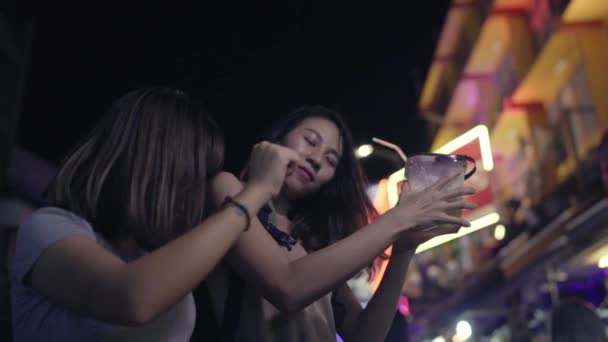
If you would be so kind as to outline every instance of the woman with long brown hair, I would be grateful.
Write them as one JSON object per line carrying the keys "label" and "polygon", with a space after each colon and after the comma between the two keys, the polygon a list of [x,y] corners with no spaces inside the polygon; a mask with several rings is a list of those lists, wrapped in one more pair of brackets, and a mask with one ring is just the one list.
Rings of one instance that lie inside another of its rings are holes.
{"label": "woman with long brown hair", "polygon": [[19,228],[12,268],[12,304],[15,341],[188,341],[195,323],[194,303],[190,293],[209,273],[250,223],[249,211],[256,212],[280,190],[288,164],[300,158],[294,153],[254,149],[252,153],[252,182],[240,193],[224,199],[224,205],[211,216],[207,212],[206,196],[209,180],[221,167],[223,159],[223,138],[217,126],[196,101],[182,91],[159,87],[132,91],[115,101],[96,128],[63,163],[49,191],[48,206],[35,211]]}

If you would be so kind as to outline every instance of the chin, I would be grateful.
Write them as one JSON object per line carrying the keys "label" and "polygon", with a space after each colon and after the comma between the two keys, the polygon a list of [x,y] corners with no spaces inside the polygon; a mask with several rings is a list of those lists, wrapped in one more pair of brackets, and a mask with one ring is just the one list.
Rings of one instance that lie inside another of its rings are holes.
{"label": "chin", "polygon": [[283,186],[282,192],[287,198],[294,199],[300,199],[308,196],[314,193],[316,190],[312,189],[308,187],[299,180],[288,177],[285,182]]}

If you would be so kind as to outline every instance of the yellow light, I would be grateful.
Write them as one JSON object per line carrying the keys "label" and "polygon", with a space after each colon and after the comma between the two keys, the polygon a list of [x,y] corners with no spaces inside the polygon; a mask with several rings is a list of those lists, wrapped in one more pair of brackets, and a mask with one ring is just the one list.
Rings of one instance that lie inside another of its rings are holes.
{"label": "yellow light", "polygon": [[466,321],[462,321],[458,322],[456,328],[456,337],[457,337],[459,341],[465,341],[472,336],[472,328],[470,324]]}
{"label": "yellow light", "polygon": [[495,227],[494,234],[495,239],[499,241],[504,239],[504,238],[506,234],[506,229],[504,225],[500,224]]}
{"label": "yellow light", "polygon": [[357,158],[365,158],[371,155],[374,151],[374,149],[372,145],[368,144],[363,144],[365,145],[360,145],[355,152]]}
{"label": "yellow light", "polygon": [[478,125],[465,133],[454,139],[435,151],[436,153],[449,154],[470,143],[477,139],[479,139],[481,153],[482,165],[483,169],[490,172],[494,166],[488,128],[484,125]]}
{"label": "yellow light", "polygon": [[500,216],[497,212],[493,212],[471,222],[471,227],[466,228],[464,227],[459,230],[459,232],[452,234],[447,234],[438,236],[422,244],[417,248],[416,253],[421,253],[425,251],[461,237],[497,223],[500,221]]}
{"label": "yellow light", "polygon": [[433,342],[446,342],[445,338],[442,336],[437,336],[439,337],[435,337],[432,341]]}
{"label": "yellow light", "polygon": [[598,267],[601,268],[608,268],[608,255],[604,255],[598,262]]}

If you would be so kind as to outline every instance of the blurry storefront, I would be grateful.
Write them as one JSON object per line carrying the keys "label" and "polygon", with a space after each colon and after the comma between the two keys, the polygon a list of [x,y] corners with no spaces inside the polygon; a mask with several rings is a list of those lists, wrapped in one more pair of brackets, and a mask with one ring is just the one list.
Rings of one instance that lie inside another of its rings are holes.
{"label": "blurry storefront", "polygon": [[[422,341],[550,341],[552,311],[567,298],[576,297],[592,308],[599,320],[608,318],[606,287],[608,276],[608,201],[600,170],[601,163],[608,179],[608,153],[598,147],[608,126],[608,0],[494,0],[465,5],[455,0],[436,51],[463,51],[449,54],[437,53],[429,71],[419,106],[435,136],[431,151],[465,154],[475,157],[479,171],[468,182],[480,192],[472,199],[480,208],[464,214],[473,222],[473,228],[463,229],[456,235],[427,243],[420,248],[403,288],[403,296],[407,298],[410,338]],[[374,186],[370,194],[381,211],[394,205],[404,170],[399,170]],[[468,9],[470,17],[456,26],[452,11]],[[475,37],[472,44],[462,32],[470,32]]]}

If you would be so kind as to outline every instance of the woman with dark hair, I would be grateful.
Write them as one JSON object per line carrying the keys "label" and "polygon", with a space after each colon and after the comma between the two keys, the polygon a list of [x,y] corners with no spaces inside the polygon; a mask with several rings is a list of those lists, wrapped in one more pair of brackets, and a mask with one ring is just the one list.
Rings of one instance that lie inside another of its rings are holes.
{"label": "woman with dark hair", "polygon": [[256,211],[280,190],[288,164],[299,159],[296,153],[286,150],[280,152],[256,149],[252,153],[252,182],[212,215],[207,216],[205,198],[209,178],[216,174],[223,162],[223,138],[218,128],[197,102],[183,92],[161,87],[135,90],[115,101],[94,131],[63,163],[49,191],[48,206],[35,211],[19,228],[12,268],[11,284],[14,334],[16,341],[188,341],[195,323],[194,303],[190,293],[219,261],[250,222],[248,211]]}
{"label": "woman with dark hair", "polygon": [[[259,146],[269,149],[290,149],[300,155],[303,162],[296,161],[290,165],[279,195],[273,197],[252,222],[251,229],[240,236],[235,246],[206,282],[215,316],[221,327],[221,340],[258,341],[335,341],[337,332],[345,341],[380,341],[384,339],[396,310],[398,299],[408,266],[418,244],[437,235],[454,232],[461,226],[468,226],[469,222],[445,213],[451,209],[473,208],[473,204],[465,203],[461,196],[473,193],[473,189],[463,188],[446,191],[445,187],[455,176],[444,179],[420,194],[403,189],[399,203],[384,215],[378,216],[365,191],[365,177],[355,156],[353,142],[349,129],[337,113],[323,107],[304,107],[295,111],[272,127]],[[394,242],[393,251],[385,274],[377,292],[364,310],[346,284],[347,280],[363,269]],[[250,163],[243,176],[244,184],[230,173],[220,173],[212,182],[211,198],[216,208],[225,196],[238,194],[244,185],[251,184],[251,169],[256,163]],[[450,223],[451,229],[432,228],[420,232],[412,228]]]}

